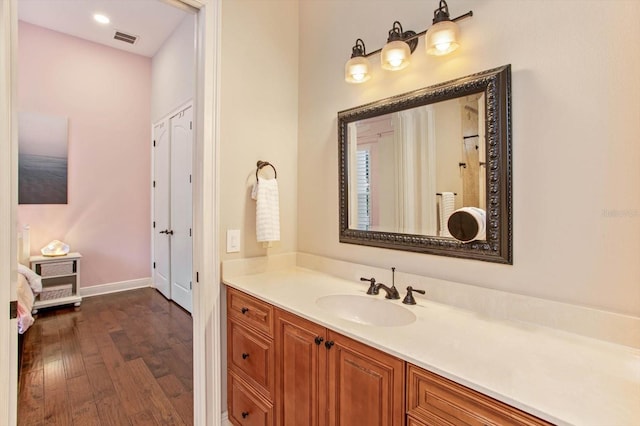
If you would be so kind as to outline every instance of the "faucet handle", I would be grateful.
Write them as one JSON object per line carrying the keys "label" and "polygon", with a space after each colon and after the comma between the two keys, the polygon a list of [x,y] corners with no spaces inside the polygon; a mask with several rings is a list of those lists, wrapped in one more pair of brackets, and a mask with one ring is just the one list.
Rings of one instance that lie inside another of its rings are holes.
{"label": "faucet handle", "polygon": [[375,295],[378,294],[378,290],[376,287],[376,281],[374,277],[370,278],[366,278],[362,277],[359,279],[362,281],[366,281],[370,282],[370,285],[368,291],[367,289],[367,294],[371,295]]}
{"label": "faucet handle", "polygon": [[417,292],[421,294],[426,294],[425,290],[415,289],[410,286],[406,287],[407,293],[405,297],[401,303],[413,305],[417,304],[413,296],[412,292]]}

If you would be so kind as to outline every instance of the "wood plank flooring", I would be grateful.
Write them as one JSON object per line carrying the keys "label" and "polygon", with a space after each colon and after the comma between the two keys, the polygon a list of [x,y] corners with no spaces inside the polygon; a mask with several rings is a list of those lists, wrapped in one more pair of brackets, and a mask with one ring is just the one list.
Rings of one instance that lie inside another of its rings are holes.
{"label": "wood plank flooring", "polygon": [[146,288],[84,299],[80,308],[71,307],[40,311],[34,324],[25,336],[18,407],[18,426],[40,425],[193,425],[192,320],[188,313],[151,288]]}

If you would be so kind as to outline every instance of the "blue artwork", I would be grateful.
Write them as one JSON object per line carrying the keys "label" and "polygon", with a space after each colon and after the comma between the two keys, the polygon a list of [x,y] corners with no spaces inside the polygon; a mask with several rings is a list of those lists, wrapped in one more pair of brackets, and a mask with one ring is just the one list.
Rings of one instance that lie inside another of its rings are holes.
{"label": "blue artwork", "polygon": [[67,142],[67,118],[33,113],[21,112],[19,116],[18,138],[19,142],[18,175],[18,198],[19,204],[67,204],[67,187],[68,165]]}

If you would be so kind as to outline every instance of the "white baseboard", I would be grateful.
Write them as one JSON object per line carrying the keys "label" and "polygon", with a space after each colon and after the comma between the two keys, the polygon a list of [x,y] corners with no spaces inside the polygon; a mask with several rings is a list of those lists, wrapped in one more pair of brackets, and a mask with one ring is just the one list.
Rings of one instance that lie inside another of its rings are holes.
{"label": "white baseboard", "polygon": [[221,425],[224,426],[233,426],[231,422],[229,421],[228,416],[228,411],[226,411],[222,413]]}
{"label": "white baseboard", "polygon": [[151,287],[151,277],[125,281],[110,283],[87,287],[80,287],[80,295],[83,297],[89,297],[124,291],[140,288]]}

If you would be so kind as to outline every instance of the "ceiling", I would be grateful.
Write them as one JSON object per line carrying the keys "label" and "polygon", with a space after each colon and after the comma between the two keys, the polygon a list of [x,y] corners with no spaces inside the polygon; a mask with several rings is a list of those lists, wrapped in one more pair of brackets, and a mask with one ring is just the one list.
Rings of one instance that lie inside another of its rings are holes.
{"label": "ceiling", "polygon": [[[188,13],[158,0],[18,0],[18,16],[20,20],[36,25],[119,49],[145,56],[152,57]],[[115,30],[140,37],[134,45],[113,39]],[[110,24],[98,24],[92,17],[96,12],[110,17]]]}

